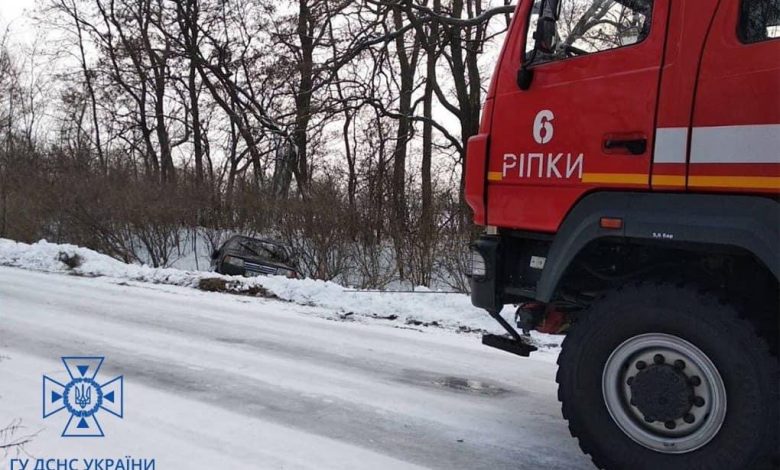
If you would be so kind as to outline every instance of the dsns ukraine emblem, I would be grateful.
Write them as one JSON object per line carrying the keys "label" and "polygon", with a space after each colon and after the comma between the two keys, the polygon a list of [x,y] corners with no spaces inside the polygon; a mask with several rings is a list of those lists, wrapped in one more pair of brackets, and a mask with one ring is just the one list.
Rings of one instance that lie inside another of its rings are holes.
{"label": "dsns ukraine emblem", "polygon": [[61,357],[70,378],[67,384],[63,384],[45,375],[43,377],[43,418],[47,418],[65,409],[70,416],[61,437],[103,437],[104,433],[98,421],[98,414],[101,410],[123,419],[123,376],[116,377],[101,384],[96,377],[105,357]]}

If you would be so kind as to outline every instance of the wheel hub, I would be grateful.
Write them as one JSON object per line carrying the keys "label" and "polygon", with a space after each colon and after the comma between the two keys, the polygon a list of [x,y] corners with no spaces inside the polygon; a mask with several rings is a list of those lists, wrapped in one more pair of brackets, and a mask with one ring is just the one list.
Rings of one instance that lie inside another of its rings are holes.
{"label": "wheel hub", "polygon": [[606,407],[613,420],[626,435],[639,444],[657,452],[677,454],[693,451],[707,444],[717,434],[725,419],[726,411],[726,393],[723,381],[716,367],[706,354],[691,343],[676,336],[660,333],[647,333],[630,338],[618,346],[606,361],[602,377],[602,390]]}
{"label": "wheel hub", "polygon": [[630,386],[631,398],[631,404],[638,408],[647,421],[675,421],[684,417],[693,406],[694,388],[688,384],[688,379],[684,373],[667,364],[653,365],[640,371],[633,379]]}

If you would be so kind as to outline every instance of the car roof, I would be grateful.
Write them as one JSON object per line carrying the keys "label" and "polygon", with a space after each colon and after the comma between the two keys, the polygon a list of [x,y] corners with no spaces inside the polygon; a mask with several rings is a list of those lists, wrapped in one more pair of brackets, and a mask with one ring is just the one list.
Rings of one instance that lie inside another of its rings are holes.
{"label": "car roof", "polygon": [[267,243],[286,248],[286,245],[282,242],[275,240],[260,238],[252,237],[244,235],[233,235],[228,241],[236,239],[242,239]]}

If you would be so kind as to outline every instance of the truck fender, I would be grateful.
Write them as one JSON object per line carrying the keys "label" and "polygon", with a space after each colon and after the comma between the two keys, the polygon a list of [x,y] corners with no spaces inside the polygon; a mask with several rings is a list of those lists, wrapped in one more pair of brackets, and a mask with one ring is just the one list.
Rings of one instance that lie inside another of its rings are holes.
{"label": "truck fender", "polygon": [[[769,269],[776,279],[780,279],[780,203],[773,199],[759,196],[620,192],[596,192],[586,196],[576,204],[564,220],[552,244],[536,290],[536,300],[550,302],[559,282],[578,253],[589,243],[599,238],[614,237],[651,240],[661,243],[683,242],[719,245],[741,248],[751,253]],[[622,219],[622,227],[618,229],[602,229],[600,221],[604,217]]]}

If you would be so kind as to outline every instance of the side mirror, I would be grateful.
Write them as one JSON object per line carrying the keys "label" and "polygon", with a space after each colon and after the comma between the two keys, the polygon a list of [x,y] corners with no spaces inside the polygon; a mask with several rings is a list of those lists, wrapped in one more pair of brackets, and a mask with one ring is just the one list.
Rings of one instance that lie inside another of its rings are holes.
{"label": "side mirror", "polygon": [[559,18],[561,5],[560,0],[543,0],[540,7],[536,30],[534,34],[535,43],[534,49],[543,53],[548,54],[554,53],[556,45],[557,35],[557,21]]}
{"label": "side mirror", "polygon": [[547,54],[551,54],[555,52],[557,34],[556,33],[556,26],[557,22],[555,18],[546,16],[541,16],[538,21],[536,30],[534,33],[535,44],[534,46],[535,50]]}
{"label": "side mirror", "polygon": [[538,51],[544,54],[554,54],[557,45],[556,42],[558,37],[557,32],[557,21],[559,17],[561,4],[559,0],[542,0],[538,9],[534,8],[532,13],[539,15],[533,37],[535,41],[533,50],[523,63],[517,75],[517,81],[518,87],[522,90],[529,90],[534,77],[534,71],[530,66],[536,61]]}

